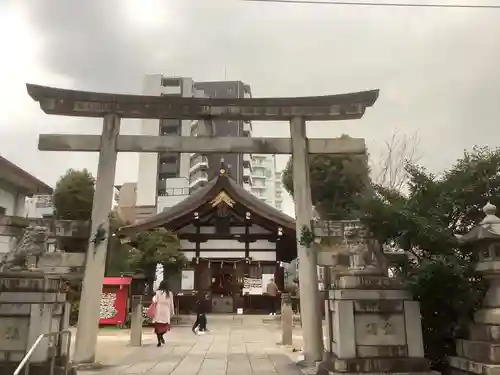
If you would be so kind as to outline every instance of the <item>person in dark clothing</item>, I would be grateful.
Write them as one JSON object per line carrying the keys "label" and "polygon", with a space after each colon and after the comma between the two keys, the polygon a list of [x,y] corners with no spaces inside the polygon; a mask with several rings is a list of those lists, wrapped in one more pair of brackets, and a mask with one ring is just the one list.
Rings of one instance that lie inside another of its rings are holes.
{"label": "person in dark clothing", "polygon": [[204,296],[196,301],[195,311],[197,315],[196,320],[192,328],[192,331],[196,334],[205,334],[207,330],[207,319],[206,314],[207,310],[206,309],[206,305],[205,296]]}

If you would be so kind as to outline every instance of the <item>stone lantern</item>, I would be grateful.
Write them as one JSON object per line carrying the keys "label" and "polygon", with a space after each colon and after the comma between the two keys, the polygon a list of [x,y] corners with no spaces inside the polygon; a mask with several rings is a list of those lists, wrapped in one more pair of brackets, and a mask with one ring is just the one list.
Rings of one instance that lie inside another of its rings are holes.
{"label": "stone lantern", "polygon": [[495,215],[496,207],[488,202],[484,207],[485,218],[469,232],[462,236],[457,236],[460,243],[476,247],[478,255],[478,262],[475,270],[489,281],[489,287],[483,303],[483,308],[475,313],[474,320],[469,329],[469,339],[465,340],[460,339],[456,341],[457,356],[448,358],[454,374],[461,374],[465,372],[473,374],[486,374],[500,371],[500,219]]}

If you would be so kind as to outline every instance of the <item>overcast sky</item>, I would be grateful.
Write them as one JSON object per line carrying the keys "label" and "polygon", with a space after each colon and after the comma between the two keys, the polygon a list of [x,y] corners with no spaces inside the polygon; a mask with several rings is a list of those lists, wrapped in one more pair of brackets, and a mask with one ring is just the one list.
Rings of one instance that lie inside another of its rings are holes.
{"label": "overcast sky", "polygon": [[[68,168],[87,168],[95,173],[98,156],[84,153],[50,153],[37,151],[37,137],[40,132],[99,133],[100,121],[47,116],[27,97],[25,82],[68,88],[125,93],[140,93],[143,74],[151,73],[192,77],[196,80],[241,80],[251,85],[254,96],[299,96],[343,93],[377,88],[381,90],[379,99],[360,121],[309,124],[308,135],[319,137],[338,136],[343,133],[366,138],[370,153],[377,155],[396,128],[403,134],[419,132],[422,163],[432,171],[438,172],[448,167],[467,149],[475,145],[497,146],[500,138],[500,42],[500,10],[433,9],[300,5],[249,3],[230,0],[0,0],[0,154],[51,185]],[[117,183],[137,180],[138,154],[121,154],[116,179]],[[287,136],[287,124],[258,124],[254,125],[254,136]],[[137,133],[139,123],[124,120],[123,133]],[[439,0],[443,3],[489,4],[487,0]]]}

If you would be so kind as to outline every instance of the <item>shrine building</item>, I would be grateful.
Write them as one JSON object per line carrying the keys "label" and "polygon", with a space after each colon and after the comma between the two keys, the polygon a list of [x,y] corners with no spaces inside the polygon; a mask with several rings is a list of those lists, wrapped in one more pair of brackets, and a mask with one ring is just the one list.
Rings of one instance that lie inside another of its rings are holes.
{"label": "shrine building", "polygon": [[284,286],[284,270],[281,266],[283,262],[289,263],[297,257],[297,253],[295,219],[263,202],[239,185],[231,178],[222,163],[219,174],[184,200],[165,211],[120,229],[120,236],[127,236],[132,238],[135,233],[161,228],[175,232],[179,237],[182,250],[190,264],[173,282],[169,277],[171,286],[176,295],[176,300],[180,313],[186,313],[193,309],[197,293],[206,293],[209,299],[212,313],[255,313],[267,312],[269,307],[269,296],[264,295],[266,286],[270,278],[274,278],[281,291]]}

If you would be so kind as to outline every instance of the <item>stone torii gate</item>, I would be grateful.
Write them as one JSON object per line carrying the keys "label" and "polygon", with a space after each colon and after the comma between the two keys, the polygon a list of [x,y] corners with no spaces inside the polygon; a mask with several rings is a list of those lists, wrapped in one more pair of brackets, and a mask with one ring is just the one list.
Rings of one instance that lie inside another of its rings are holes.
{"label": "stone torii gate", "polygon": [[[292,154],[293,160],[295,210],[298,242],[303,227],[311,228],[312,210],[308,154],[366,154],[365,139],[344,138],[338,139],[307,139],[306,134],[306,121],[323,121],[361,119],[366,108],[372,106],[378,98],[378,90],[355,93],[314,97],[232,99],[169,97],[113,94],[68,90],[27,84],[28,93],[40,106],[45,113],[56,115],[103,118],[102,135],[80,135],[40,134],[39,139],[39,151],[94,151],[99,153],[96,187],[91,220],[91,238],[87,252],[74,357],[74,363],[90,363],[94,361],[98,330],[99,306],[106,261],[107,236],[102,236],[103,231],[109,229],[108,215],[112,204],[112,196],[118,152],[136,152],[223,153]],[[119,135],[121,118],[151,119],[230,120],[290,121],[291,138],[196,137],[163,136]],[[322,360],[323,347],[317,274],[317,254],[298,243],[301,310],[305,360],[310,361]]]}

